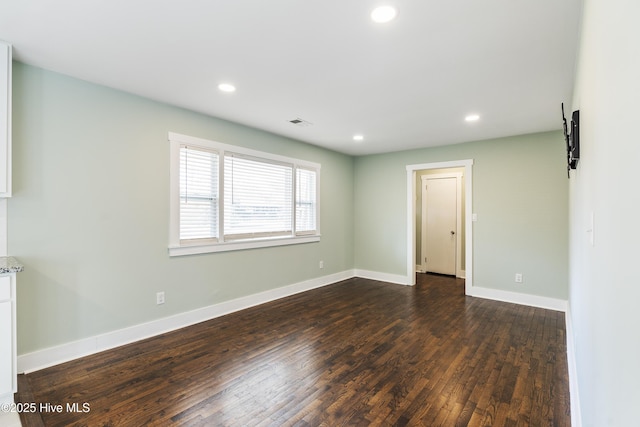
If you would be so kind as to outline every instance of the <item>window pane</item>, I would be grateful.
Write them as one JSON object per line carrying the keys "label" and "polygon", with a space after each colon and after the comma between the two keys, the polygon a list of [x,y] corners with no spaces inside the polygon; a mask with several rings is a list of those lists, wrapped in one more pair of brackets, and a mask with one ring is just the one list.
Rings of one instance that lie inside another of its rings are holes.
{"label": "window pane", "polygon": [[296,233],[306,233],[316,231],[316,172],[313,170],[298,168],[296,178]]}
{"label": "window pane", "polygon": [[292,165],[275,163],[235,154],[227,154],[224,159],[224,219],[225,239],[231,240],[255,237],[285,235],[292,233],[292,198],[293,194],[292,179],[293,169]]}
{"label": "window pane", "polygon": [[180,239],[218,239],[218,154],[212,151],[185,146],[181,146],[180,151]]}

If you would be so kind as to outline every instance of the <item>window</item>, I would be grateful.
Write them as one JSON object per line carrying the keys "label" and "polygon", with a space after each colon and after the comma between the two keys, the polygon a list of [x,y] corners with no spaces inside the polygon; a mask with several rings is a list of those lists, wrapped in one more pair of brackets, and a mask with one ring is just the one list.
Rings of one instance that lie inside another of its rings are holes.
{"label": "window", "polygon": [[293,165],[274,163],[257,158],[251,158],[232,153],[225,155],[224,189],[224,217],[225,239],[230,240],[274,236],[284,236],[291,235],[293,227],[292,202]]}
{"label": "window", "polygon": [[214,242],[218,240],[218,153],[209,150],[181,145],[180,150],[180,241],[209,241]]}
{"label": "window", "polygon": [[170,244],[169,251],[171,256],[313,242],[320,240],[318,218],[318,192],[320,164],[256,151],[173,133],[169,133],[171,160]]}
{"label": "window", "polygon": [[316,204],[316,171],[312,169],[297,168],[296,173],[296,233],[301,234],[313,234],[316,230],[316,217],[317,213]]}

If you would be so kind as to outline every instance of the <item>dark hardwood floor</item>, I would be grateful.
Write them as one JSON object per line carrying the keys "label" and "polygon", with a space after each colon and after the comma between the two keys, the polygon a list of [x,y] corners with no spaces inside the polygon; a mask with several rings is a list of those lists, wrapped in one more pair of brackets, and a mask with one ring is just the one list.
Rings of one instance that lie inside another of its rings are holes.
{"label": "dark hardwood floor", "polygon": [[[18,396],[23,402],[49,403],[65,407],[61,413],[42,411],[40,417],[23,418],[23,425],[66,426],[280,426],[284,425],[307,426],[377,425],[388,426],[570,426],[569,393],[566,357],[564,313],[464,296],[464,280],[418,273],[418,285],[409,287],[356,278],[313,290],[119,348],[21,376]],[[67,412],[66,404],[89,404],[90,412]]]}

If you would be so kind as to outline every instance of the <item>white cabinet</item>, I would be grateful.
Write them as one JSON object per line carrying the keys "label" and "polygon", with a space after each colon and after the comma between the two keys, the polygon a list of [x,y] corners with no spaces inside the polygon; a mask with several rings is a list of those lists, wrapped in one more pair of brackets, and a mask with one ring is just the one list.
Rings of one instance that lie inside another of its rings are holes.
{"label": "white cabinet", "polygon": [[11,77],[12,71],[12,48],[10,44],[0,41],[0,197],[11,197],[11,99],[12,101],[11,92],[12,81]]}
{"label": "white cabinet", "polygon": [[[13,258],[2,256],[0,260],[0,397],[0,403],[13,403],[13,394],[17,391],[16,302],[16,272],[22,271],[22,266]],[[6,255],[7,221],[6,197],[11,197],[11,122],[12,48],[10,44],[0,41],[0,255]]]}
{"label": "white cabinet", "polygon": [[0,275],[0,403],[9,403],[13,402],[13,395],[17,390],[16,329],[16,273]]}

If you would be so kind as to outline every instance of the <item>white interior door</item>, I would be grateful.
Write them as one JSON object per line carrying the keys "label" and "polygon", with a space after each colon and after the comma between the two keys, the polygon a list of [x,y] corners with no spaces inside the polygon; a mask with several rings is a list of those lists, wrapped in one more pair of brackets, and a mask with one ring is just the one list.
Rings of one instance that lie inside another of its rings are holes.
{"label": "white interior door", "polygon": [[428,272],[452,275],[456,275],[457,229],[457,181],[456,177],[432,178],[426,176],[423,183],[423,262]]}

